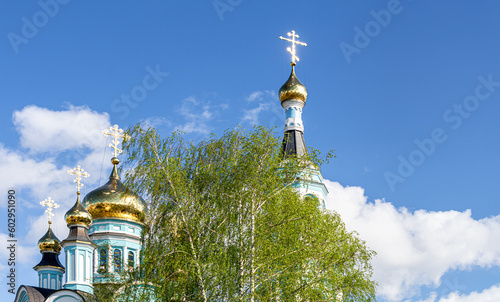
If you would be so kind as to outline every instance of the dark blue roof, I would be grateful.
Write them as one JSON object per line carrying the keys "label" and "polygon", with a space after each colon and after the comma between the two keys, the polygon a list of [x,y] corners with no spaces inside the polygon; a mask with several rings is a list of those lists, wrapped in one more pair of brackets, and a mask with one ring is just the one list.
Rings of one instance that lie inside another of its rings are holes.
{"label": "dark blue roof", "polygon": [[54,252],[45,252],[43,253],[42,254],[42,259],[34,268],[46,266],[50,266],[66,270],[60,262],[58,256],[58,254]]}

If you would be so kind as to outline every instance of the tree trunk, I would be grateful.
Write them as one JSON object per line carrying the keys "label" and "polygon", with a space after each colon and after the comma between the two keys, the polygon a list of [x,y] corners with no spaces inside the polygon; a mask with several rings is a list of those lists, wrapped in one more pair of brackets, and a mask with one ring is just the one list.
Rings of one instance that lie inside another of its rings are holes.
{"label": "tree trunk", "polygon": [[255,277],[254,264],[255,258],[254,260],[255,254],[255,203],[253,198],[252,197],[251,206],[251,224],[250,228],[251,234],[251,248],[250,263],[251,285],[250,285],[251,293],[250,302],[254,302],[255,298]]}
{"label": "tree trunk", "polygon": [[238,284],[239,288],[239,301],[243,301],[244,290],[243,285],[243,280],[244,276],[243,269],[243,238],[242,229],[243,231],[242,224],[242,202],[243,201],[239,200],[238,211],[238,219],[239,251],[239,280]]}

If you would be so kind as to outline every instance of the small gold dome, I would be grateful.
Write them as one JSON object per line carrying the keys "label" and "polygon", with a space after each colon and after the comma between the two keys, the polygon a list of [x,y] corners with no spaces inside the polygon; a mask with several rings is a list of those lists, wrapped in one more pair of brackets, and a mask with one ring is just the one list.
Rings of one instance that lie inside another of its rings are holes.
{"label": "small gold dome", "polygon": [[305,103],[307,99],[308,93],[306,88],[300,81],[297,77],[295,73],[295,64],[292,63],[292,71],[288,79],[279,90],[279,98],[281,102],[292,99],[299,100]]}
{"label": "small gold dome", "polygon": [[118,174],[116,165],[118,160],[114,158],[112,161],[114,164],[113,170],[106,184],[88,193],[83,200],[82,205],[91,215],[93,220],[102,219],[119,219],[137,222],[143,225],[145,217],[145,210],[146,206],[144,201],[140,196],[133,192],[123,185]]}
{"label": "small gold dome", "polygon": [[54,252],[58,254],[60,253],[61,249],[60,242],[59,240],[52,231],[51,228],[51,223],[49,220],[49,227],[45,235],[38,241],[38,245],[40,250],[40,252]]}
{"label": "small gold dome", "polygon": [[77,192],[77,200],[75,204],[65,215],[65,219],[68,226],[73,225],[82,225],[87,227],[91,224],[92,220],[92,217],[89,212],[87,212],[83,206],[80,201],[80,192]]}

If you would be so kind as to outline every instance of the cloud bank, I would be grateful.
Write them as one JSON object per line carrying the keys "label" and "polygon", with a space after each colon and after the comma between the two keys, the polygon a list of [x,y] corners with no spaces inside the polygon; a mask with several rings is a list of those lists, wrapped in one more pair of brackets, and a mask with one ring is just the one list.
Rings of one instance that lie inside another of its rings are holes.
{"label": "cloud bank", "polygon": [[[99,170],[103,161],[103,148],[106,144],[106,138],[100,135],[100,131],[110,127],[109,116],[105,113],[98,113],[85,106],[79,107],[68,105],[66,109],[58,111],[34,106],[29,106],[14,112],[12,118],[19,135],[20,148],[13,148],[0,144],[0,188],[4,193],[9,189],[14,189],[16,193],[17,232],[19,265],[17,269],[23,271],[30,271],[34,260],[38,259],[39,252],[36,242],[47,230],[47,218],[38,202],[50,196],[59,204],[60,208],[54,210],[53,228],[57,235],[64,238],[67,234],[67,228],[64,219],[64,214],[74,203],[76,199],[76,188],[66,171],[79,164],[93,176],[84,182],[91,188],[96,184],[99,177]],[[70,160],[62,160],[60,155],[66,152],[72,154]],[[0,234],[0,238],[4,241],[8,238],[4,231]],[[7,259],[6,249],[0,253],[3,259]],[[5,264],[0,264],[0,268],[5,269]],[[1,207],[6,207],[3,202]]]}
{"label": "cloud bank", "polygon": [[[374,277],[379,284],[378,296],[387,301],[408,301],[419,294],[420,286],[435,288],[441,284],[446,273],[453,270],[465,270],[477,267],[486,268],[500,265],[500,215],[477,220],[473,219],[469,210],[463,212],[453,211],[432,212],[424,210],[410,212],[404,208],[397,208],[383,200],[368,201],[361,187],[343,186],[336,182],[324,180],[330,192],[326,205],[340,214],[348,229],[357,231],[371,249],[379,254],[373,259]],[[110,126],[108,114],[96,112],[87,107],[70,106],[59,111],[33,106],[14,112],[13,120],[20,137],[20,149],[13,149],[0,144],[0,170],[5,172],[0,175],[0,191],[15,188],[28,217],[25,235],[21,240],[19,252],[23,259],[36,259],[38,252],[35,243],[47,229],[38,227],[46,220],[37,202],[50,196],[62,205],[56,212],[54,227],[58,236],[65,237],[66,228],[63,217],[65,212],[74,202],[74,188],[67,170],[80,163],[91,175],[84,190],[96,187],[103,159],[111,156],[110,150],[102,151],[107,141],[99,132]],[[180,128],[186,132],[206,133],[217,111],[224,108],[211,105],[193,98],[187,98],[181,105],[179,112],[186,122]],[[433,291],[424,302],[445,302],[500,301],[500,284],[479,292],[462,293],[454,292],[442,297]],[[254,107],[243,111],[242,123],[258,123],[264,113],[274,118],[274,108],[270,102],[272,92],[255,92],[247,98],[248,104]],[[76,153],[78,162],[62,163],[59,156],[65,152]],[[0,234],[0,239],[6,240],[6,234]],[[29,260],[26,265],[34,265]]]}
{"label": "cloud bank", "polygon": [[496,302],[500,301],[500,284],[492,287],[481,292],[473,292],[467,295],[463,295],[458,293],[451,293],[446,297],[439,300],[439,302]]}
{"label": "cloud bank", "polygon": [[[375,250],[377,254],[373,261],[375,281],[379,282],[378,295],[390,301],[401,301],[417,294],[420,286],[436,287],[440,285],[442,276],[450,270],[462,270],[478,267],[484,268],[500,265],[500,215],[477,220],[473,219],[469,210],[463,212],[453,211],[432,212],[424,210],[410,212],[404,208],[397,209],[390,203],[380,200],[370,203],[364,193],[364,188],[343,186],[336,182],[325,180],[330,193],[326,202],[327,208],[337,211],[345,222],[348,229],[357,231],[371,249]],[[474,295],[461,296],[456,292],[438,301],[472,301],[468,298]],[[477,295],[495,295],[496,301],[500,301],[500,291],[496,286],[482,293]],[[435,294],[428,301],[435,301]],[[475,301],[490,301],[481,299]]]}
{"label": "cloud bank", "polygon": [[101,146],[103,141],[101,131],[109,126],[109,115],[106,113],[98,113],[85,106],[76,107],[68,104],[68,109],[61,111],[55,111],[35,106],[28,106],[21,110],[13,112],[13,122],[20,135],[20,140],[21,146],[32,152],[56,152],[81,147],[86,147],[94,149]]}

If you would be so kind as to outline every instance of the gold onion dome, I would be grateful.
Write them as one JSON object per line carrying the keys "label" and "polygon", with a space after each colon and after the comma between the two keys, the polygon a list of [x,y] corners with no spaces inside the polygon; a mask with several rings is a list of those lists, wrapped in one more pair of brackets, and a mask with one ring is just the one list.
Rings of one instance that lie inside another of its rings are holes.
{"label": "gold onion dome", "polygon": [[279,98],[281,102],[292,99],[299,100],[305,103],[307,99],[308,93],[306,88],[297,77],[295,73],[295,65],[296,64],[292,63],[292,71],[288,79],[279,90]]}
{"label": "gold onion dome", "polygon": [[117,165],[119,162],[119,158],[113,157],[111,161],[114,166],[108,182],[102,186],[92,191],[86,195],[82,202],[83,206],[92,216],[93,220],[102,219],[118,219],[131,221],[140,223],[144,223],[146,206],[144,200],[138,195],[123,185],[118,174]]}
{"label": "gold onion dome", "polygon": [[89,212],[85,210],[85,209],[80,201],[80,192],[77,192],[77,200],[75,204],[65,215],[65,219],[68,226],[73,225],[82,225],[87,227],[90,225],[92,221],[92,217]]}
{"label": "gold onion dome", "polygon": [[49,227],[45,235],[38,241],[38,245],[40,250],[40,252],[54,252],[59,254],[61,250],[60,242],[59,240],[52,231],[51,227],[51,223],[49,220]]}

